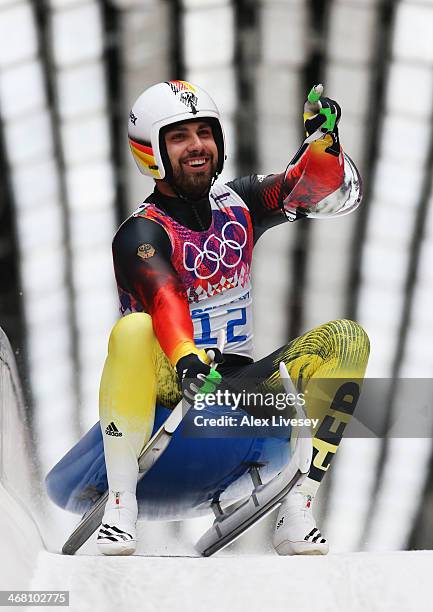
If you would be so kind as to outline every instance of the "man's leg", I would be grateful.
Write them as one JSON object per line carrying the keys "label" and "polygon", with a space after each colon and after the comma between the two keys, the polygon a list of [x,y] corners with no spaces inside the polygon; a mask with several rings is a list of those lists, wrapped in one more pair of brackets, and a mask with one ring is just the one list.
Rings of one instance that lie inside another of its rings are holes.
{"label": "man's leg", "polygon": [[364,377],[369,354],[369,340],[363,328],[357,323],[347,320],[336,320],[316,328],[291,342],[279,355],[286,365],[290,376],[297,389],[305,393],[307,417],[319,421],[313,432],[313,459],[309,477],[311,487],[316,490],[329,467],[331,461],[337,450],[346,426],[354,412],[359,396],[361,383]]}
{"label": "man's leg", "polygon": [[274,544],[279,554],[327,554],[328,544],[317,528],[311,511],[313,502],[319,486],[337,450],[346,426],[354,412],[360,393],[360,385],[365,374],[369,353],[369,340],[364,330],[357,323],[347,320],[336,320],[323,325],[292,341],[279,355],[279,359],[284,361],[293,382],[299,391],[304,391],[306,399],[306,410],[308,418],[318,419],[318,424],[313,430],[313,457],[309,476],[282,505],[277,519]]}
{"label": "man's leg", "polygon": [[[320,483],[325,475],[336,452],[345,428],[355,409],[369,354],[369,340],[361,326],[350,320],[336,320],[314,329],[298,338],[266,357],[250,365],[229,369],[222,378],[236,389],[241,390],[247,386],[249,391],[259,391],[264,394],[285,392],[279,374],[279,362],[284,361],[298,393],[305,393],[307,418],[319,420],[313,431],[313,458],[309,476],[282,505],[278,517],[274,543],[279,554],[326,554],[329,546],[317,528],[311,512],[312,504]],[[252,408],[244,406],[245,410],[257,417],[279,415],[273,407]]]}
{"label": "man's leg", "polygon": [[133,313],[119,320],[115,325],[110,336],[108,354],[103,371],[100,388],[100,422],[102,431],[109,489],[109,496],[101,528],[98,534],[98,548],[105,554],[133,554],[136,544],[135,526],[137,518],[136,488],[138,473],[138,457],[144,445],[149,439],[153,429],[158,387],[164,391],[164,400],[173,405],[180,396],[175,372],[164,355],[154,335],[151,317],[143,313]]}

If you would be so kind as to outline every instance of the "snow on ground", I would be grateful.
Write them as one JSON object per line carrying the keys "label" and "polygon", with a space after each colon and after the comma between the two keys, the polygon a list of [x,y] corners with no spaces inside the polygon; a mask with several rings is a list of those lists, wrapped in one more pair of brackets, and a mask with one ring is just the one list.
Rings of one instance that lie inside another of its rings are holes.
{"label": "snow on ground", "polygon": [[205,611],[256,612],[272,611],[369,612],[404,612],[430,608],[433,551],[331,554],[327,557],[296,557],[286,558],[270,555],[237,556],[218,555],[211,558],[105,557],[84,556],[66,557],[44,551],[40,555],[38,565],[31,585],[32,589],[55,589],[70,590],[70,609],[74,611],[162,611],[201,612]]}

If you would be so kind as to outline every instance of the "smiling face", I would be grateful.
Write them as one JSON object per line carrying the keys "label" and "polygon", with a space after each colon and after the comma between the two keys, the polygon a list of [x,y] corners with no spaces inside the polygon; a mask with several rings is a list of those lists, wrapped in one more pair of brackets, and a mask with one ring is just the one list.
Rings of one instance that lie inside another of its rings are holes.
{"label": "smiling face", "polygon": [[[172,168],[175,187],[183,194],[193,200],[199,199],[208,192],[217,169],[218,157],[218,151],[211,126],[205,121],[191,121],[171,126],[166,130],[164,135],[167,152]],[[158,181],[159,190],[168,195],[175,195],[169,184],[164,181]]]}

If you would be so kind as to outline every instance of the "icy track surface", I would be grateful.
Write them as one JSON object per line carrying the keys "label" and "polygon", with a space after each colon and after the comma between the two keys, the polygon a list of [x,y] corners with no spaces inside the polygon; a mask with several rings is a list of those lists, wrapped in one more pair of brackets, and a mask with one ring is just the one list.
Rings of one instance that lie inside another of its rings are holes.
{"label": "icy track surface", "polygon": [[420,611],[431,598],[431,570],[433,562],[433,552],[356,553],[332,555],[325,557],[298,557],[282,558],[270,555],[238,556],[216,556],[212,558],[110,557],[101,558],[88,556],[66,557],[43,551],[40,556],[31,589],[70,589],[70,609],[80,611],[107,611],[134,610],[162,612],[173,611],[203,612],[218,611],[237,612],[293,611],[348,612]]}

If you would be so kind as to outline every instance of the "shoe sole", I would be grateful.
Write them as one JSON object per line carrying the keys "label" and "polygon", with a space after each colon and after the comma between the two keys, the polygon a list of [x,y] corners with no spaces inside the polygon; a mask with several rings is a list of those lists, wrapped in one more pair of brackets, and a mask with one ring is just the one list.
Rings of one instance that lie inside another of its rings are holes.
{"label": "shoe sole", "polygon": [[329,546],[324,544],[318,545],[313,545],[307,542],[296,542],[283,541],[279,545],[275,546],[275,549],[278,554],[282,556],[307,555],[327,555],[329,551]]}
{"label": "shoe sole", "polygon": [[99,541],[97,544],[99,552],[104,555],[113,556],[125,556],[134,554],[136,547],[136,542],[132,541],[120,543],[107,542]]}

